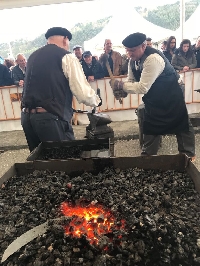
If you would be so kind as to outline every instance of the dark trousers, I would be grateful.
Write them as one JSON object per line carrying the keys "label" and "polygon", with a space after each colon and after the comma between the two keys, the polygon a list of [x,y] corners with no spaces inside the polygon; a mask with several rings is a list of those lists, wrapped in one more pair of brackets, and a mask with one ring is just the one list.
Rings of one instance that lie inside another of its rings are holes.
{"label": "dark trousers", "polygon": [[66,121],[61,120],[56,116],[52,114],[47,112],[43,113],[34,113],[34,114],[22,112],[21,115],[21,123],[29,148],[30,152],[34,150],[41,142],[52,141],[75,140],[74,136],[73,129],[70,123]]}
{"label": "dark trousers", "polygon": [[[190,121],[189,122],[189,131],[176,134],[177,141],[178,145],[178,149],[179,153],[183,153],[187,155],[189,157],[194,157],[195,155],[195,136],[193,127]],[[143,141],[142,152],[147,154],[148,155],[156,155],[158,151],[160,143],[161,136],[157,135],[145,135],[144,133],[143,137]]]}
{"label": "dark trousers", "polygon": [[[143,130],[144,112],[145,107],[144,104],[140,104],[137,111],[140,135],[140,142],[142,149],[142,154],[153,155],[157,155],[158,150],[160,146],[162,136],[158,135],[147,135],[143,134]],[[178,145],[178,149],[179,153],[183,153],[185,154],[189,157],[194,157],[195,155],[195,136],[193,127],[189,119],[189,131],[183,132],[176,134],[177,141]]]}

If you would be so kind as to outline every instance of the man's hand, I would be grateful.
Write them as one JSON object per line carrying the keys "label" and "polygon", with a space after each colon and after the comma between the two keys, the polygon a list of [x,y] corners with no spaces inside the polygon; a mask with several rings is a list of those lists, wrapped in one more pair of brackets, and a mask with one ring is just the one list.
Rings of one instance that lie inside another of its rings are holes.
{"label": "man's hand", "polygon": [[188,66],[184,66],[183,69],[184,72],[189,70],[190,68]]}
{"label": "man's hand", "polygon": [[24,81],[25,80],[20,80],[19,82],[19,86],[22,87],[23,87]]}
{"label": "man's hand", "polygon": [[127,93],[123,90],[123,84],[125,84],[121,81],[119,81],[115,79],[111,79],[109,83],[110,83],[111,88],[113,89],[113,93],[116,99],[119,100],[119,99],[127,97]]}
{"label": "man's hand", "polygon": [[94,76],[88,76],[88,81],[92,81],[93,83],[94,79]]}

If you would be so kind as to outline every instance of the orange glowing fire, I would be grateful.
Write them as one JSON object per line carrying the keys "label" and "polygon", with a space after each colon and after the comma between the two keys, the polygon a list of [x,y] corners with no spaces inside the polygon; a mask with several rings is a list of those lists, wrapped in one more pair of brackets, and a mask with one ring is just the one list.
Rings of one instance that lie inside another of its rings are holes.
{"label": "orange glowing fire", "polygon": [[[61,206],[62,213],[66,216],[69,217],[73,217],[69,224],[70,225],[65,226],[65,233],[74,237],[80,237],[84,235],[90,243],[91,244],[98,244],[98,242],[101,236],[112,232],[112,228],[114,225],[115,218],[114,217],[109,211],[105,211],[102,206],[98,206],[80,207],[81,206],[72,207],[67,203],[63,203]],[[124,227],[124,221],[122,221],[121,227]]]}

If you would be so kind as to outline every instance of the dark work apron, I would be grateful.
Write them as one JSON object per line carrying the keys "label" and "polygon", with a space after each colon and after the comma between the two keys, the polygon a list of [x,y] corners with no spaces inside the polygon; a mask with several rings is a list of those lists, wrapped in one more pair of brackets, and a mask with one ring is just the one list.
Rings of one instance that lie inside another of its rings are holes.
{"label": "dark work apron", "polygon": [[174,69],[168,61],[158,50],[148,47],[140,61],[139,68],[136,70],[134,61],[132,64],[132,69],[135,79],[139,82],[143,67],[143,63],[149,54],[157,53],[162,56],[165,62],[165,67],[163,71],[159,77],[155,81],[152,85],[148,92],[144,95],[142,99],[145,105],[144,121],[143,126],[143,130],[144,134],[149,135],[155,135],[176,134],[185,131],[189,130],[188,118],[188,114],[182,91],[178,83],[178,78],[177,74]]}

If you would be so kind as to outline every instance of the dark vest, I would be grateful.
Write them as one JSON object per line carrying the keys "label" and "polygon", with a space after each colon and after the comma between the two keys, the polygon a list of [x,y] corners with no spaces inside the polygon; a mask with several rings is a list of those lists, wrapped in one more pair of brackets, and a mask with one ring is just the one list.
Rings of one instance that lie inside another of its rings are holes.
{"label": "dark vest", "polygon": [[65,76],[62,69],[62,59],[65,55],[70,53],[65,50],[53,44],[49,44],[32,53],[28,60],[24,85],[23,102],[26,107],[33,109],[36,107],[42,107],[52,114],[59,116],[62,120],[70,121],[72,117],[72,93],[69,86],[69,81]]}
{"label": "dark vest", "polygon": [[138,68],[135,67],[135,62],[131,62],[132,70],[135,78],[139,82],[140,78],[143,68],[143,64],[146,58],[151,54],[157,53],[164,59],[165,63],[165,67],[163,71],[160,75],[155,81],[152,85],[148,92],[142,98],[145,105],[145,113],[144,122],[143,126],[144,134],[151,135],[155,135],[176,134],[185,131],[189,131],[188,119],[188,115],[187,110],[182,91],[178,83],[178,74],[174,69],[169,62],[161,52],[151,47],[147,47],[144,54],[140,60]]}

